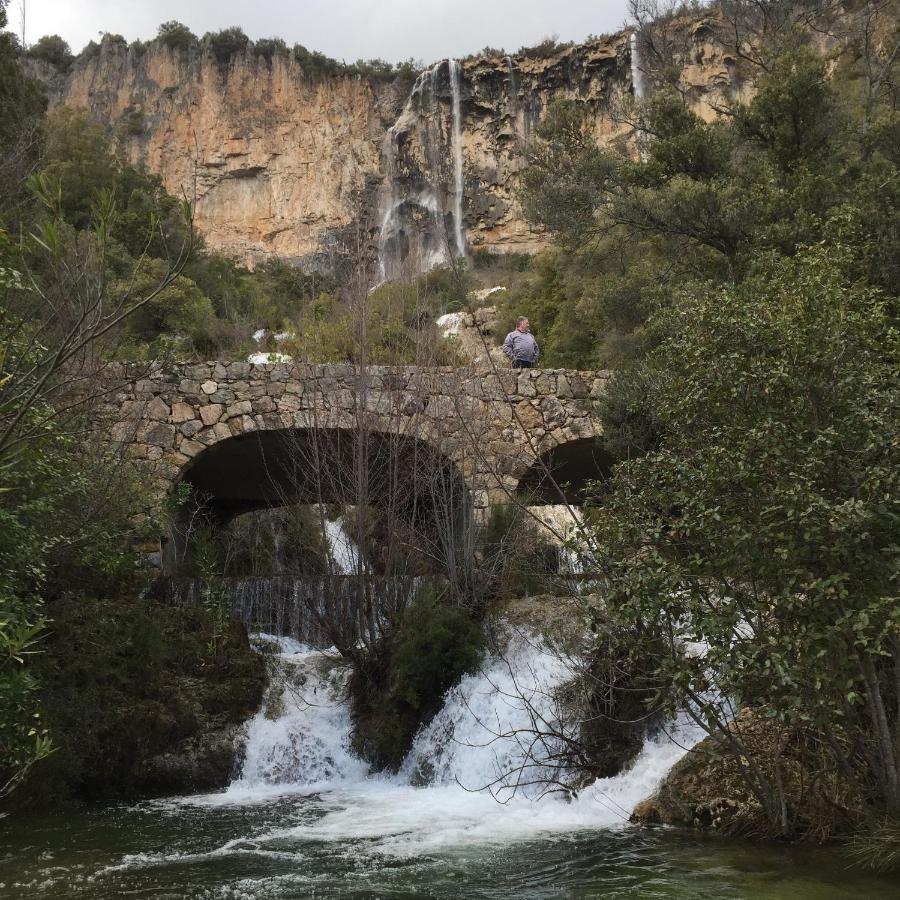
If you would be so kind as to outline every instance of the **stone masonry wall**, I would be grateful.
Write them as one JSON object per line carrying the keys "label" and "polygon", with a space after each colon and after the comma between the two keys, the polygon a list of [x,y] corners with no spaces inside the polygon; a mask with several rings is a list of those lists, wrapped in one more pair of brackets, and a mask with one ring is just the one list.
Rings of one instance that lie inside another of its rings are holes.
{"label": "stone masonry wall", "polygon": [[101,413],[100,428],[142,466],[157,499],[170,492],[200,455],[216,444],[250,432],[302,428],[362,428],[414,437],[438,449],[459,468],[470,488],[478,518],[485,519],[491,506],[503,501],[538,457],[562,443],[600,435],[598,402],[605,392],[609,374],[546,369],[479,372],[464,369],[368,368],[363,376],[352,364],[326,365],[284,364],[256,365],[239,362],[211,362],[191,365],[157,366],[110,395]]}

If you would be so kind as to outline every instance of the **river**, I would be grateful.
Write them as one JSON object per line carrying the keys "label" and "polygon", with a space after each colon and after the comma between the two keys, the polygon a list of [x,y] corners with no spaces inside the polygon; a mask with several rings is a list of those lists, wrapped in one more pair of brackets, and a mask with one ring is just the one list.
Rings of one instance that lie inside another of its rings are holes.
{"label": "river", "polygon": [[270,639],[272,683],[263,708],[248,725],[246,757],[232,784],[224,792],[126,805],[91,806],[50,816],[0,820],[0,896],[22,898],[347,898],[572,898],[607,897],[697,898],[886,898],[897,896],[897,883],[848,871],[836,851],[753,845],[632,827],[626,823],[632,805],[647,795],[699,734],[687,721],[650,736],[630,769],[568,797],[546,792],[556,738],[542,736],[533,752],[537,732],[565,733],[568,727],[554,699],[554,688],[568,677],[564,662],[522,636],[448,694],[443,710],[419,735],[399,774],[372,776],[349,748],[350,712],[343,701],[346,673],[329,655],[285,638]]}

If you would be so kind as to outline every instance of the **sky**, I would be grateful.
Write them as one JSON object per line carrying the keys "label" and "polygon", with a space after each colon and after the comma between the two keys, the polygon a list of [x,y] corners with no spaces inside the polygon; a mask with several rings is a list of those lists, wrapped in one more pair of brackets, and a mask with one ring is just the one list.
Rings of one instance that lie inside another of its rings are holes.
{"label": "sky", "polygon": [[129,40],[153,38],[159,23],[173,19],[186,23],[197,35],[239,24],[252,39],[276,36],[349,62],[361,58],[382,58],[394,62],[410,58],[426,62],[446,57],[463,56],[489,46],[513,51],[557,34],[561,40],[582,40],[590,34],[610,33],[622,27],[626,18],[627,0],[9,0],[10,26],[21,32],[21,7],[25,3],[26,41],[29,45],[45,34],[59,33],[76,52],[104,31],[119,33]]}

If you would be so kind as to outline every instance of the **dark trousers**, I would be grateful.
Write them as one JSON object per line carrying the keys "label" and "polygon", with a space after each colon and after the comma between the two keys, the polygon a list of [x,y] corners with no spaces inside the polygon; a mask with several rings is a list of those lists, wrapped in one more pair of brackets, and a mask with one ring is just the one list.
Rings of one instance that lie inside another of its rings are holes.
{"label": "dark trousers", "polygon": [[532,361],[522,360],[516,360],[512,361],[512,369],[530,369],[534,367],[534,363]]}

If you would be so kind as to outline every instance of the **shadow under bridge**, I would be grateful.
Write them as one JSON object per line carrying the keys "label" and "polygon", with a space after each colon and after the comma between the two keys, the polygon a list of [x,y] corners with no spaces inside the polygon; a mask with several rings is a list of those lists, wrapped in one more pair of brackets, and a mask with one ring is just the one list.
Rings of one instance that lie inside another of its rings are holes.
{"label": "shadow under bridge", "polygon": [[407,435],[351,429],[313,428],[260,431],[228,438],[204,450],[186,466],[175,489],[175,511],[171,520],[164,561],[165,570],[171,574],[182,573],[189,567],[191,530],[198,521],[214,528],[224,528],[234,517],[260,510],[302,505],[370,508],[386,541],[399,532],[415,536],[416,542],[442,556],[463,543],[462,536],[471,521],[471,500],[465,481],[455,465],[428,443]]}

